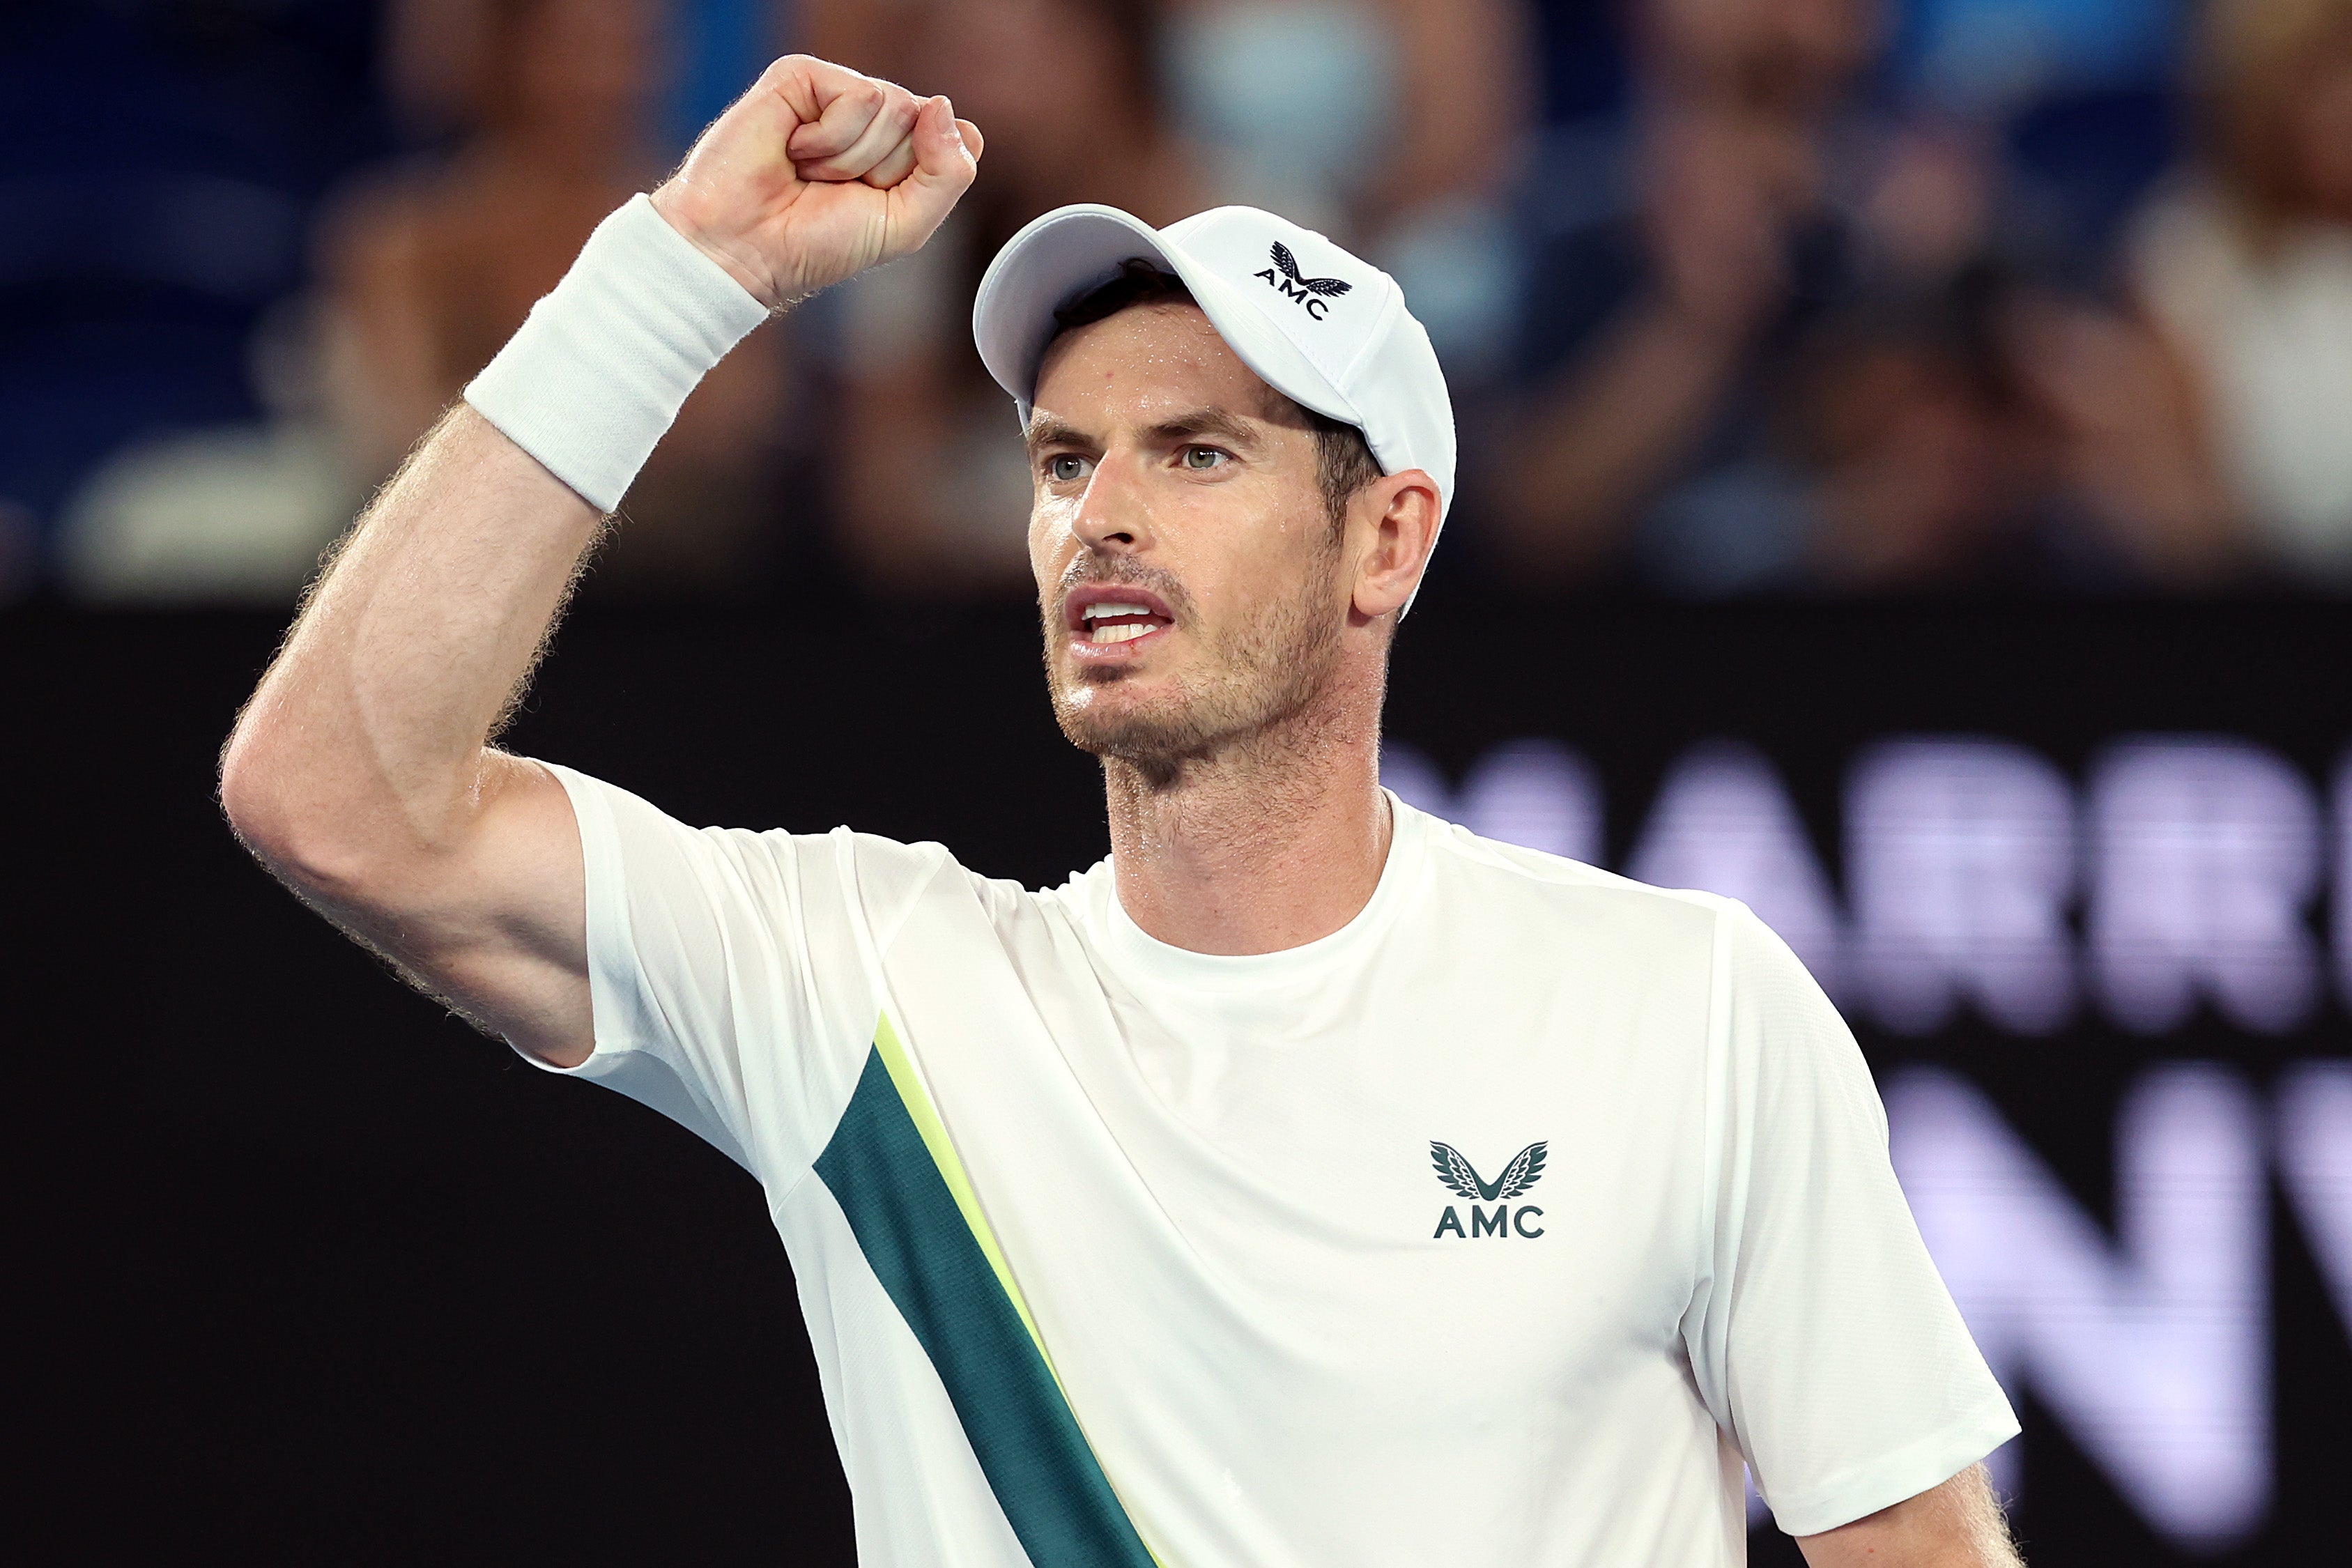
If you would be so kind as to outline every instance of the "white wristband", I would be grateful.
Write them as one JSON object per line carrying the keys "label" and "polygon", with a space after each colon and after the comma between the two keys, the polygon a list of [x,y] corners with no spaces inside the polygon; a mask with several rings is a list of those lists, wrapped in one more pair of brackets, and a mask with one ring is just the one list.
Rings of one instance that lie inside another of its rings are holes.
{"label": "white wristband", "polygon": [[769,314],[765,307],[662,217],[642,194],[602,221],[559,286],[534,305],[524,325],[466,389],[465,399],[483,416],[601,511],[611,513],[700,378]]}

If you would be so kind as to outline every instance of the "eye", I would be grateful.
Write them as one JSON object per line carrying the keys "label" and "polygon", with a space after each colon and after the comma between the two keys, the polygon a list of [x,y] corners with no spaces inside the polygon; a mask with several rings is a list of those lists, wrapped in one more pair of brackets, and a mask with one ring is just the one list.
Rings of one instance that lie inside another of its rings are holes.
{"label": "eye", "polygon": [[1214,447],[1195,445],[1183,447],[1181,459],[1187,469],[1194,471],[1211,471],[1231,460],[1232,454]]}
{"label": "eye", "polygon": [[1075,483],[1084,479],[1090,466],[1088,460],[1083,457],[1073,453],[1062,453],[1053,455],[1045,459],[1044,467],[1047,478],[1052,483],[1062,484]]}

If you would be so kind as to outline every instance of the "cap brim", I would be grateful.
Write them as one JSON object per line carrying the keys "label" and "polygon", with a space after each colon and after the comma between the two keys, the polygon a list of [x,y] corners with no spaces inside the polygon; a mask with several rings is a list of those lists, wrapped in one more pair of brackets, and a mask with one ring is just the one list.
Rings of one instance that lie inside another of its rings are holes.
{"label": "cap brim", "polygon": [[1034,399],[1035,380],[1045,350],[1055,334],[1055,312],[1090,289],[1111,279],[1129,258],[1150,258],[1181,279],[1223,340],[1250,369],[1276,391],[1328,417],[1361,426],[1359,412],[1243,291],[1199,264],[1141,221],[1116,208],[1090,204],[1061,207],[1031,222],[1003,247],[989,268],[976,294],[973,321],[976,345],[992,377],[1015,399],[1024,424]]}

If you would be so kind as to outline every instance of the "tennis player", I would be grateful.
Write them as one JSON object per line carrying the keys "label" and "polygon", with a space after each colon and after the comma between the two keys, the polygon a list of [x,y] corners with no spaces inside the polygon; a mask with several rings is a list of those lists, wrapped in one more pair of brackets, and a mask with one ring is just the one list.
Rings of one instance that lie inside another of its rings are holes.
{"label": "tennis player", "polygon": [[[781,61],[708,132],[674,180],[606,220],[566,278],[370,508],[307,603],[225,752],[223,801],[241,838],[307,901],[534,1062],[606,1083],[689,1126],[761,1180],[796,1275],[867,1563],[902,1568],[1507,1568],[1735,1564],[1745,1557],[1742,1465],[1814,1565],[2014,1564],[1979,1458],[2019,1429],[1924,1250],[1888,1164],[1883,1111],[1852,1037],[1786,948],[1736,902],[1651,888],[1465,833],[1383,793],[1375,766],[1385,664],[1453,492],[1454,427],[1439,365],[1392,279],[1318,236],[1257,210],[1224,207],[1158,231],[1106,207],[1042,216],[994,260],[975,305],[981,354],[1018,407],[1035,479],[1029,531],[1055,712],[1105,774],[1112,855],[1047,892],[979,878],[935,844],[688,828],[616,786],[494,748],[568,591],[631,479],[698,378],[768,314],[925,242],[973,179],[982,140],[946,102],[800,57]],[[919,691],[892,743],[920,758]],[[943,788],[988,788],[935,758]]]}

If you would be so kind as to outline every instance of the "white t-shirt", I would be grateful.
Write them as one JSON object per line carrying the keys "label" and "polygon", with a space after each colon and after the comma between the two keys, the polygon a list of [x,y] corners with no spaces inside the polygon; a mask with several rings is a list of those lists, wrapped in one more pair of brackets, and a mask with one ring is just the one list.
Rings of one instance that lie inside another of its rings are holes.
{"label": "white t-shirt", "polygon": [[1743,1455],[1784,1530],[1816,1533],[1930,1489],[2014,1435],[2018,1426],[1927,1256],[1890,1169],[1882,1107],[1849,1032],[1788,950],[1737,902],[1650,889],[1569,861],[1491,842],[1396,803],[1393,847],[1373,898],[1342,931],[1262,957],[1205,956],[1157,942],[1124,913],[1108,861],[1046,892],[975,876],[940,847],[862,837],[690,829],[624,791],[562,768],[584,846],[596,1049],[578,1070],[677,1119],[760,1179],[795,1273],[867,1563],[898,1568],[1353,1568],[1559,1564],[1691,1568],[1744,1561]]}

